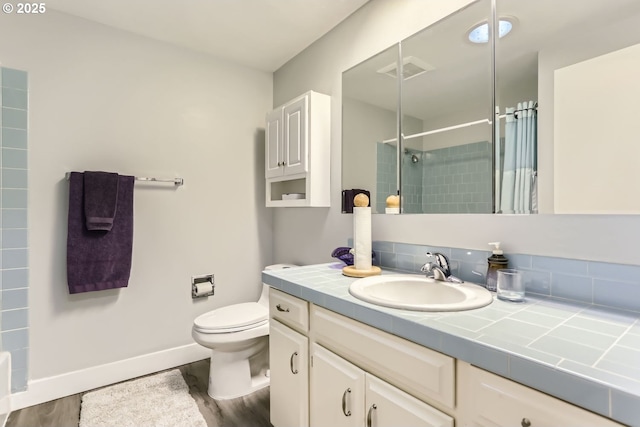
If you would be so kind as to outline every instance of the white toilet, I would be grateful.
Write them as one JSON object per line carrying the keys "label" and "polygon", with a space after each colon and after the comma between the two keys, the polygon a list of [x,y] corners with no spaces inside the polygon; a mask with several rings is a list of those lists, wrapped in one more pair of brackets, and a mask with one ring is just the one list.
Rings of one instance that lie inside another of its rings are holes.
{"label": "white toilet", "polygon": [[[268,358],[269,312],[268,285],[263,284],[262,293],[258,302],[240,303],[216,309],[198,316],[194,321],[192,336],[197,343],[212,350],[210,366],[208,393],[213,399],[231,399],[246,395],[269,385],[269,362]],[[272,270],[295,267],[289,264],[277,264],[265,267],[265,270]]]}

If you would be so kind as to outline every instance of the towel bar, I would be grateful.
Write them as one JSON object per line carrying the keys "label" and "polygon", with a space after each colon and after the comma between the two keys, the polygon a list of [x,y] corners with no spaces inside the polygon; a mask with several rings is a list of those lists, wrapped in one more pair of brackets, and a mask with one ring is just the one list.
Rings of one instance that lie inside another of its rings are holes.
{"label": "towel bar", "polygon": [[[185,179],[181,178],[161,179],[152,177],[135,177],[136,182],[137,181],[143,181],[167,183],[172,183],[176,186],[180,186],[184,185],[184,180]],[[69,180],[71,172],[67,172],[65,175],[65,179]]]}

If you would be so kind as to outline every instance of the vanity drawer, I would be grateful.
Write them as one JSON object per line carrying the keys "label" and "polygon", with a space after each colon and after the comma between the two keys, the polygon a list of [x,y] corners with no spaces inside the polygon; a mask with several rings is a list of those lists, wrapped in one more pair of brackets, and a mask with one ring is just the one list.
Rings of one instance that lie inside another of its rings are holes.
{"label": "vanity drawer", "polygon": [[459,372],[458,386],[460,414],[459,419],[462,425],[487,426],[507,426],[528,425],[532,427],[622,427],[622,425],[598,415],[538,391],[470,365],[464,362],[459,362],[458,368]]}
{"label": "vanity drawer", "polygon": [[309,318],[308,303],[305,301],[278,290],[270,288],[269,307],[270,317],[276,319],[290,327],[306,335],[309,329]]}
{"label": "vanity drawer", "polygon": [[429,403],[437,403],[453,410],[455,403],[455,359],[417,344],[317,306],[311,305],[311,324],[315,341],[345,358],[361,368],[381,378],[395,386]]}

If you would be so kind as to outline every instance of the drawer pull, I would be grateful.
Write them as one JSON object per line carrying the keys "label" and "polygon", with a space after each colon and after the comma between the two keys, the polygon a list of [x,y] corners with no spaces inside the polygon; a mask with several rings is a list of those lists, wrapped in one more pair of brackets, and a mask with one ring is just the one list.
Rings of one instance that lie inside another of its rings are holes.
{"label": "drawer pull", "polygon": [[529,419],[525,418],[523,418],[521,422],[521,426],[524,427],[530,427],[532,425]]}
{"label": "drawer pull", "polygon": [[348,417],[349,416],[351,416],[351,411],[347,409],[347,395],[351,395],[351,389],[347,388],[343,394],[342,399],[342,410],[344,415]]}
{"label": "drawer pull", "polygon": [[373,404],[369,409],[368,411],[366,425],[368,427],[372,427],[372,412],[377,409],[377,405],[375,404]]}
{"label": "drawer pull", "polygon": [[298,352],[294,352],[291,356],[290,361],[290,369],[291,371],[294,375],[298,373],[298,370],[294,368],[294,359],[297,355],[298,357]]}
{"label": "drawer pull", "polygon": [[289,308],[284,308],[279,304],[277,304],[276,307],[277,310],[281,312],[290,312]]}

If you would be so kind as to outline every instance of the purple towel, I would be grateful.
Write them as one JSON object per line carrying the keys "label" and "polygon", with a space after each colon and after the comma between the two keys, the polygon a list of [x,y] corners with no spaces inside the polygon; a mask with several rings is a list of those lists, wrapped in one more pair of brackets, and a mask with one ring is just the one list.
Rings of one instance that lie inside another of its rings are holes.
{"label": "purple towel", "polygon": [[135,177],[129,176],[119,176],[117,199],[117,207],[111,231],[97,230],[91,231],[87,229],[84,205],[84,173],[72,172],[70,176],[69,189],[68,235],[67,244],[67,280],[70,294],[116,288],[127,287],[131,268],[133,233],[133,190]]}
{"label": "purple towel", "polygon": [[117,208],[119,177],[117,173],[84,171],[84,208],[86,219],[86,226],[88,230],[102,230],[111,231]]}

